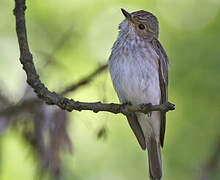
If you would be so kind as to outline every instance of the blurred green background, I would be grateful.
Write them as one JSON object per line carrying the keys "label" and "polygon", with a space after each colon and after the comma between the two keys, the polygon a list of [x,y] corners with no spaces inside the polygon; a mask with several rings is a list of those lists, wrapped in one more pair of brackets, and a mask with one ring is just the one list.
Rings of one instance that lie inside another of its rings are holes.
{"label": "blurred green background", "polygon": [[[142,9],[152,12],[158,17],[160,25],[160,40],[166,50],[170,60],[170,70],[169,101],[176,105],[176,110],[167,114],[167,126],[163,156],[164,180],[202,180],[202,173],[208,169],[210,173],[209,179],[216,180],[220,179],[220,161],[210,171],[207,167],[220,141],[220,62],[219,58],[220,48],[220,0],[214,0],[96,0],[42,0],[34,1],[28,0],[27,4],[26,19],[30,49],[33,53],[36,66],[40,74],[41,79],[49,89],[57,92],[91,72],[100,64],[106,63],[113,44],[117,37],[118,31],[118,25],[123,19],[120,8],[124,8],[130,12]],[[148,178],[148,169],[146,153],[141,150],[125,119],[122,115],[116,115],[102,112],[97,114],[90,112],[83,111],[68,113],[70,119],[68,128],[74,147],[73,155],[64,152],[62,156],[63,168],[63,179],[90,180],[143,180]],[[14,1],[0,0],[0,81],[2,93],[10,98],[11,102],[17,103],[23,95],[26,84],[26,76],[19,61],[19,50],[15,30],[15,19],[12,13]],[[1,133],[0,180],[7,180],[18,179],[27,180],[34,179],[36,172],[36,161],[17,132],[10,128]],[[91,102],[95,101],[112,102],[119,102],[112,86],[108,70],[88,85],[67,96],[76,100]],[[102,127],[106,127],[107,135],[106,139],[97,140],[97,132]],[[51,65],[44,67],[45,61],[49,59],[48,55],[53,56]],[[56,47],[58,42],[67,35],[61,47]],[[214,159],[219,158],[220,151]]]}

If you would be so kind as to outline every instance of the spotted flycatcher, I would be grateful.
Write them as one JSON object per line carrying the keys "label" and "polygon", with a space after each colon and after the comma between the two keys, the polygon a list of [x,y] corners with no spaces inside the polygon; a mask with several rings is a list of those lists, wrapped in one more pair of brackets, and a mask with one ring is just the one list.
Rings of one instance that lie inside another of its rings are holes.
{"label": "spotted flycatcher", "polygon": [[[121,103],[130,103],[134,105],[145,104],[154,105],[168,102],[168,71],[169,61],[165,51],[158,40],[159,30],[157,18],[151,13],[143,10],[129,13],[123,9],[121,9],[125,17],[119,27],[120,30],[118,38],[114,44],[112,50],[109,60],[109,64],[110,72],[114,87]],[[149,173],[151,180],[161,180],[162,176],[162,168],[161,151],[160,146],[163,147],[166,121],[166,113],[164,112],[155,111],[147,114],[141,113],[129,113],[127,116],[128,121],[142,149],[148,151]]]}

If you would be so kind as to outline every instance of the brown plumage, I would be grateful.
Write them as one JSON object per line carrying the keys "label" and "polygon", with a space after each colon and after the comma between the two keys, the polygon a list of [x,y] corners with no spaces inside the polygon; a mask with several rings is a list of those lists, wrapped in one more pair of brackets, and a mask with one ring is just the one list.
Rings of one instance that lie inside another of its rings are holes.
{"label": "brown plumage", "polygon": [[[159,56],[159,62],[158,60],[159,68],[159,77],[161,93],[161,99],[160,103],[162,104],[168,102],[168,77],[169,61],[166,53],[159,41],[157,39],[153,39],[152,43],[153,47]],[[160,141],[162,148],[164,144],[164,140],[166,125],[166,112],[161,112],[161,120],[160,137]]]}
{"label": "brown plumage", "polygon": [[[156,104],[168,102],[168,93],[167,89],[168,85],[168,70],[169,62],[166,53],[158,39],[159,33],[159,28],[157,19],[152,13],[141,10],[131,13],[129,13],[122,8],[122,12],[126,18],[119,26],[120,30],[118,39],[114,44],[111,55],[109,59],[109,67],[114,87],[118,95],[119,99],[122,103],[141,104],[145,104],[149,103]],[[166,122],[166,113],[162,112],[152,112],[147,115],[140,113],[129,113],[127,116],[128,121],[140,145],[144,151],[147,147],[149,164],[149,174],[151,180],[160,180],[162,176],[162,170],[161,151],[160,146],[163,146]]]}

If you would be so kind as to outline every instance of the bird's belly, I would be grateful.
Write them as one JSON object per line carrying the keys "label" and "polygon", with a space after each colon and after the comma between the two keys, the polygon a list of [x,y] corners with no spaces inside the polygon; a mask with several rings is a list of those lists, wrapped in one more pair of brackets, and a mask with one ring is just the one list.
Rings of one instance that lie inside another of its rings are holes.
{"label": "bird's belly", "polygon": [[110,71],[112,76],[113,83],[116,91],[121,102],[129,102],[133,104],[139,104],[146,103],[159,104],[160,100],[160,98],[161,92],[160,94],[159,78],[157,66],[153,65],[150,61],[140,59],[136,59],[132,58],[132,59],[127,58],[126,60],[120,59],[119,59],[114,67],[111,67],[115,69],[111,69],[110,67]]}

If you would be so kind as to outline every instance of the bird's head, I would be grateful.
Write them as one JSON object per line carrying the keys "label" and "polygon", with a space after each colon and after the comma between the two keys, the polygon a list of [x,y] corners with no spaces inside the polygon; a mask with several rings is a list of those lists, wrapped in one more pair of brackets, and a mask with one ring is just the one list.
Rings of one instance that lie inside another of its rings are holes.
{"label": "bird's head", "polygon": [[159,27],[157,19],[152,13],[148,12],[143,10],[137,11],[130,13],[123,9],[121,9],[122,12],[125,17],[125,20],[120,24],[119,28],[122,32],[126,33],[131,36],[130,37],[134,36],[138,36],[144,38],[144,39],[148,38],[158,38],[159,32]]}

